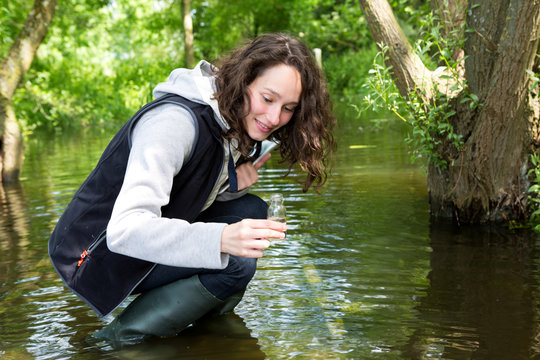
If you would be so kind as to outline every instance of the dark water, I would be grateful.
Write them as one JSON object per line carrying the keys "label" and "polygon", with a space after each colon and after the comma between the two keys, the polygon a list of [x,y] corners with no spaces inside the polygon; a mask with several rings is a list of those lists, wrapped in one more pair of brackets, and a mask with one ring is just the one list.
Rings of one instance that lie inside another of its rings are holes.
{"label": "dark water", "polygon": [[191,328],[175,338],[158,340],[121,350],[88,343],[84,338],[112,319],[100,319],[81,301],[64,288],[47,258],[47,238],[75,190],[93,167],[110,136],[85,134],[69,139],[35,139],[27,142],[27,155],[21,185],[0,188],[0,359],[399,359],[531,359],[539,354],[540,244],[536,235],[499,229],[461,228],[431,224],[428,212],[425,175],[418,166],[410,164],[403,140],[406,131],[401,124],[363,122],[363,126],[342,124],[339,134],[339,149],[333,174],[321,193],[302,193],[297,182],[302,176],[296,171],[283,180],[284,168],[274,158],[252,191],[267,200],[272,192],[283,192],[287,207],[289,228],[287,240],[271,248],[259,262],[259,269],[242,302],[233,315]]}

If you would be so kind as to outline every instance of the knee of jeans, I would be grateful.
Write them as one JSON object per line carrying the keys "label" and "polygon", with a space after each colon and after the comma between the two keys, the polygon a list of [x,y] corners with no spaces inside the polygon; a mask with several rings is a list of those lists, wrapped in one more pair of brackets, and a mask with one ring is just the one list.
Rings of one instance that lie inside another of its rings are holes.
{"label": "knee of jeans", "polygon": [[[252,194],[248,194],[245,196],[248,198],[246,199],[249,203],[249,206],[252,212],[252,217],[258,219],[265,219],[267,216],[268,204],[263,200],[259,197]],[[247,195],[249,195],[249,197],[247,197]]]}
{"label": "knee of jeans", "polygon": [[245,288],[249,282],[253,277],[256,271],[256,259],[252,258],[248,258],[233,256],[229,256],[229,265],[226,270],[228,274],[236,280],[240,288]]}

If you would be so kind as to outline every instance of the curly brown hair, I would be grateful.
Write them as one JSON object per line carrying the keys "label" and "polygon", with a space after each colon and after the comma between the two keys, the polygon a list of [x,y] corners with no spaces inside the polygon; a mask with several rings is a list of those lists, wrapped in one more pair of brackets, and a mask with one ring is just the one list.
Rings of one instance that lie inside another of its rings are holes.
{"label": "curly brown hair", "polygon": [[301,76],[302,90],[299,103],[290,121],[284,126],[271,134],[270,139],[279,140],[281,159],[289,165],[289,171],[296,162],[308,174],[302,189],[306,191],[313,185],[317,189],[325,183],[327,178],[326,168],[329,164],[329,156],[335,149],[335,143],[332,132],[336,122],[332,112],[332,106],[326,86],[323,72],[316,63],[308,47],[301,41],[287,34],[282,33],[262,34],[245,45],[232,51],[229,55],[217,62],[216,79],[216,96],[221,114],[229,124],[231,128],[224,137],[238,139],[240,152],[247,158],[255,143],[246,132],[243,120],[249,112],[249,103],[248,86],[267,69],[280,64],[284,64],[295,68]]}

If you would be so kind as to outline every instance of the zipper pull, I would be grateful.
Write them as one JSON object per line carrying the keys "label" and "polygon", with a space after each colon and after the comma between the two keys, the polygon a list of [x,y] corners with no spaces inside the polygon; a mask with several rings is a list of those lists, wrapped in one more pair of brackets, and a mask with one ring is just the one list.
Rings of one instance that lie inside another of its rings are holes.
{"label": "zipper pull", "polygon": [[88,254],[87,250],[84,250],[81,255],[81,257],[77,264],[78,267],[80,267],[83,262],[85,258]]}

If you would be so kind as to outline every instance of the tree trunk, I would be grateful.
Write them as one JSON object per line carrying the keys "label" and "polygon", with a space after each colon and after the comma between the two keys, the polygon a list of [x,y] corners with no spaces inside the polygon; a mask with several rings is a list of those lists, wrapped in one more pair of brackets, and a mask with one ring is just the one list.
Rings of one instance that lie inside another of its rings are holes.
{"label": "tree trunk", "polygon": [[13,182],[19,178],[20,172],[22,165],[24,152],[22,135],[10,100],[4,98],[0,98],[0,119],[3,119],[2,141],[0,143],[2,146],[2,151],[0,157],[0,179],[7,183]]}
{"label": "tree trunk", "polygon": [[431,81],[432,72],[426,68],[419,57],[413,53],[412,48],[397,21],[387,0],[359,0],[360,5],[366,17],[369,28],[376,43],[380,45],[384,45],[388,46],[387,60],[386,65],[391,67],[394,81],[402,96],[406,97],[411,89],[424,89],[426,92],[426,100],[432,96]]}
{"label": "tree trunk", "polygon": [[194,54],[194,45],[193,26],[191,14],[191,0],[182,0],[182,6],[183,26],[184,32],[185,54],[185,64],[187,68],[191,68],[195,65]]}
{"label": "tree trunk", "polygon": [[470,92],[478,95],[482,106],[478,112],[459,111],[454,126],[463,137],[465,146],[454,167],[442,172],[430,166],[428,174],[428,186],[433,215],[454,216],[458,221],[477,222],[520,220],[526,218],[527,191],[529,186],[527,178],[528,154],[532,152],[534,137],[530,124],[538,123],[538,118],[534,117],[533,105],[530,101],[528,73],[524,70],[532,69],[538,43],[538,32],[540,13],[539,1],[523,0],[506,1],[476,0],[477,7],[469,6],[467,23],[472,32],[467,36],[465,70]]}
{"label": "tree trunk", "polygon": [[[467,25],[471,32],[466,32],[465,55],[465,69],[462,81],[469,85],[450,101],[457,113],[452,120],[454,131],[463,137],[464,147],[459,154],[440,154],[454,159],[453,164],[445,169],[430,164],[428,168],[428,188],[431,213],[435,218],[450,218],[465,223],[477,223],[520,220],[526,217],[528,154],[537,148],[538,110],[536,99],[531,98],[529,90],[530,81],[525,69],[532,69],[538,45],[538,34],[540,15],[540,5],[538,0],[469,0],[467,12]],[[391,11],[386,0],[360,1],[375,40],[389,46],[405,49],[391,34],[400,32],[398,24],[391,21],[375,22],[371,14]],[[392,74],[401,93],[406,94],[417,90],[405,79],[418,77],[423,74],[420,65],[394,61]],[[470,93],[477,94],[481,104],[480,109],[472,109],[468,102],[460,103],[461,98]],[[449,2],[448,9],[458,9]],[[454,5],[460,0],[453,0]]]}
{"label": "tree trunk", "polygon": [[10,182],[17,180],[21,169],[23,157],[22,135],[12,107],[12,98],[17,88],[30,67],[39,46],[46,35],[56,7],[57,0],[35,0],[34,5],[27,18],[26,23],[11,47],[7,57],[0,63],[0,144],[1,150],[0,154],[1,181]]}

